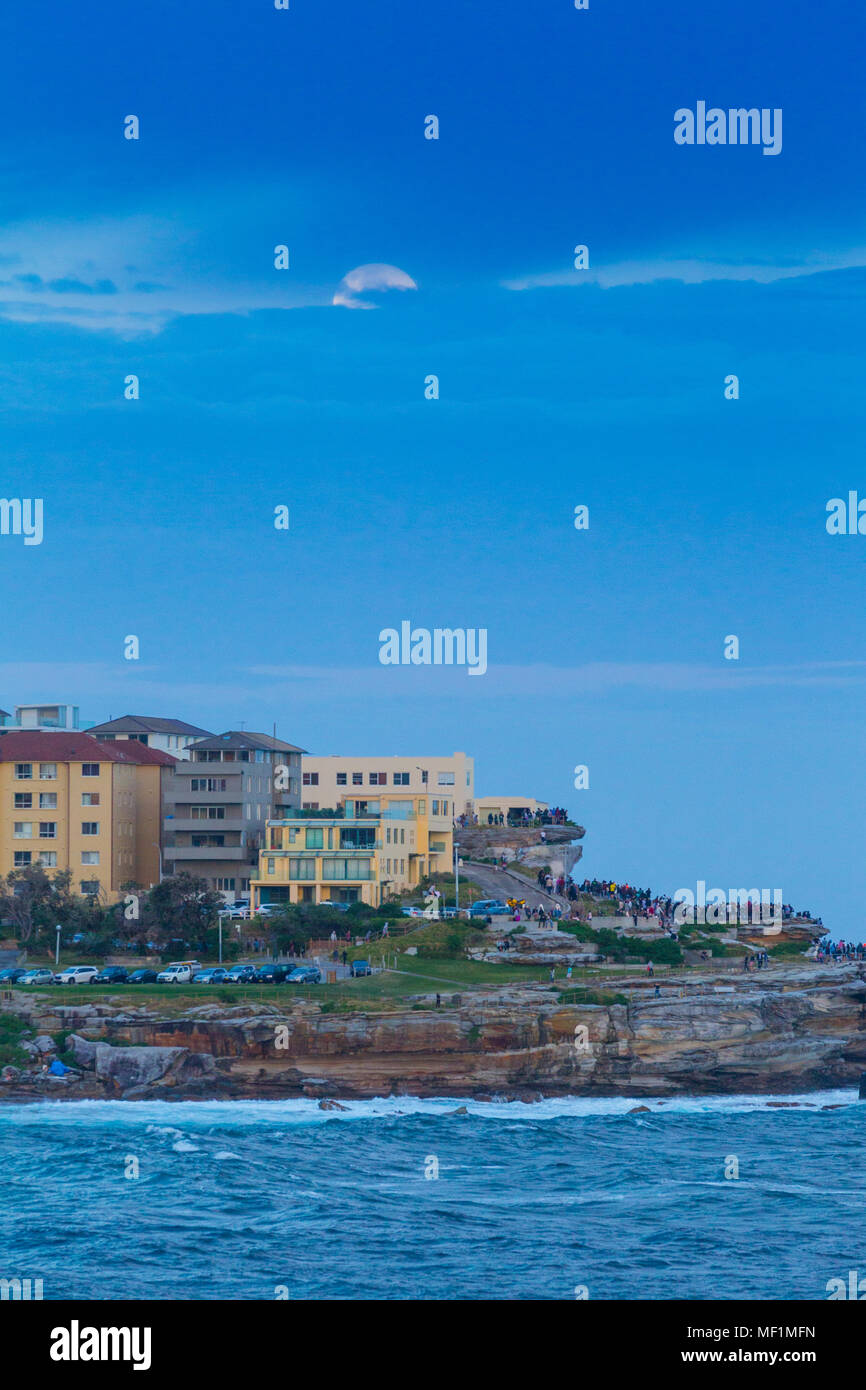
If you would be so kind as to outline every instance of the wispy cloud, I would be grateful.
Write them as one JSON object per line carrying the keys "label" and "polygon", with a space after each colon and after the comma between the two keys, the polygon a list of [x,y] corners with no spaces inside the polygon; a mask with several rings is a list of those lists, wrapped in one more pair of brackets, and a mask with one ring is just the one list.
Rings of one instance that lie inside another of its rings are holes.
{"label": "wispy cloud", "polygon": [[273,247],[262,242],[259,274],[239,273],[228,251],[223,264],[213,246],[219,242],[206,208],[202,214],[207,231],[176,218],[136,215],[83,222],[36,222],[12,224],[0,229],[0,318],[27,324],[63,324],[128,336],[157,333],[175,318],[191,315],[234,314],[307,307],[373,308],[374,303],[360,297],[363,292],[416,289],[415,281],[399,267],[376,263],[360,266],[342,278],[335,293],[332,284],[305,284],[297,274],[273,270]]}
{"label": "wispy cloud", "polygon": [[592,284],[604,288],[624,287],[666,281],[675,281],[685,284],[700,284],[714,281],[753,282],[765,284],[832,271],[866,267],[866,248],[857,248],[843,253],[819,255],[796,261],[769,263],[666,258],[625,261],[590,267],[584,270],[567,269],[512,278],[503,282],[504,288],[514,291],[542,288],[577,287]]}
{"label": "wispy cloud", "polygon": [[604,697],[616,691],[639,690],[676,695],[718,691],[730,696],[763,689],[860,687],[866,683],[866,661],[823,662],[753,667],[736,662],[707,664],[598,662],[569,667],[541,664],[490,666],[482,679],[467,679],[466,667],[383,667],[376,662],[351,668],[314,665],[258,665],[236,671],[229,680],[215,684],[211,676],[177,668],[111,663],[0,663],[0,706],[10,709],[10,700],[51,702],[61,688],[81,709],[82,718],[100,720],[125,713],[168,714],[200,721],[220,715],[225,727],[234,727],[241,718],[254,727],[255,710],[285,708],[289,695],[295,704],[352,701],[362,696],[369,701],[414,698],[489,698],[529,696],[547,700]]}

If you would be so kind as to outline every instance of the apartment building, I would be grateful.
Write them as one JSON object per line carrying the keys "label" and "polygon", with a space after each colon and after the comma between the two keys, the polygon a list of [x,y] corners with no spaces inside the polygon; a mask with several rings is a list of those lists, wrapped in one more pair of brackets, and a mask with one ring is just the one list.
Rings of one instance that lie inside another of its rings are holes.
{"label": "apartment building", "polygon": [[376,795],[374,789],[423,793],[448,804],[451,816],[472,812],[474,799],[474,759],[460,751],[448,756],[384,756],[304,755],[302,761],[301,809],[335,809],[347,796]]}
{"label": "apartment building", "polygon": [[374,797],[349,797],[343,802],[342,813],[329,816],[312,812],[268,821],[266,839],[259,857],[258,875],[251,881],[251,907],[288,903],[362,902],[379,907],[390,896],[418,886],[432,873],[450,871],[453,858],[453,836],[450,818],[446,828],[433,826],[431,797],[384,794]]}
{"label": "apartment building", "polygon": [[177,762],[165,788],[164,831],[164,874],[186,872],[206,879],[209,888],[230,900],[249,896],[251,881],[256,875],[267,823],[275,814],[296,812],[299,806],[302,749],[263,733],[231,731],[195,741],[188,748],[187,759]]}
{"label": "apartment building", "polygon": [[211,732],[177,719],[146,716],[128,715],[91,727],[88,732],[103,741],[135,741],[145,746],[161,750],[178,759],[188,759],[191,745],[201,739],[213,736]]}
{"label": "apartment building", "polygon": [[121,884],[133,881],[147,888],[158,882],[164,780],[176,760],[162,751],[135,745],[109,745],[81,731],[12,731],[0,736],[0,873],[36,865],[52,870],[71,870],[73,890],[109,903],[121,897]]}
{"label": "apartment building", "polygon": [[92,730],[92,721],[81,721],[79,707],[66,704],[43,704],[14,705],[14,716],[5,711],[0,710],[0,733],[10,730],[52,731],[57,730]]}

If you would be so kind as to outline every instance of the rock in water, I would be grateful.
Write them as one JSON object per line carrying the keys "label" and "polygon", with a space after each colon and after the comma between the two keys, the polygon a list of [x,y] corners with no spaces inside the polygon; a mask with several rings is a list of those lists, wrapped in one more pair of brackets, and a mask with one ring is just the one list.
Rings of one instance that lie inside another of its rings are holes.
{"label": "rock in water", "polygon": [[631,1114],[646,1113],[651,1113],[649,1107],[644,1105],[640,1105],[629,1110],[627,1113]]}

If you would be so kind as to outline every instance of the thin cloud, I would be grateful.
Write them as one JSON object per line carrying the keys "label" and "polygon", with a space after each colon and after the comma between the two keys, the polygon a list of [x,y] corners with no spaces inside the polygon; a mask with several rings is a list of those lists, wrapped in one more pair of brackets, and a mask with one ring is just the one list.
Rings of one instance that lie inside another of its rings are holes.
{"label": "thin cloud", "polygon": [[569,269],[514,278],[502,282],[505,289],[516,291],[544,288],[573,287],[590,284],[605,288],[616,288],[670,281],[691,285],[717,281],[750,282],[766,284],[828,272],[866,267],[866,248],[858,248],[845,253],[815,257],[800,262],[784,264],[744,263],[691,259],[668,259],[623,261],[579,270]]}

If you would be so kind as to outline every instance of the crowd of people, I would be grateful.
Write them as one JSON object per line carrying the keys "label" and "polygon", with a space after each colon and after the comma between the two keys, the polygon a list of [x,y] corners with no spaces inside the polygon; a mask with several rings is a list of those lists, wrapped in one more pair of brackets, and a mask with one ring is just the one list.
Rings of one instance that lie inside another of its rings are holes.
{"label": "crowd of people", "polygon": [[816,954],[816,960],[822,963],[863,962],[866,958],[866,944],[859,942],[852,942],[844,940],[834,941],[827,936],[818,943]]}
{"label": "crowd of people", "polygon": [[567,808],[552,807],[548,809],[532,812],[529,808],[513,809],[507,813],[487,813],[485,821],[480,822],[477,813],[463,813],[454,819],[455,828],[463,828],[485,824],[489,826],[505,826],[520,829],[565,825],[569,823]]}

